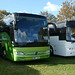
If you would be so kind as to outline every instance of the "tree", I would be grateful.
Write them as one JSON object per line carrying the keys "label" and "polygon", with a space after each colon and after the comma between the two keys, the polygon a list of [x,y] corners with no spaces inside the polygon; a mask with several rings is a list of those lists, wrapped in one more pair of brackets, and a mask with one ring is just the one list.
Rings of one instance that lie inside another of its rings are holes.
{"label": "tree", "polygon": [[51,22],[56,22],[57,21],[55,16],[50,13],[47,12],[49,11],[43,11],[45,12],[40,12],[40,14],[46,16],[49,24]]}
{"label": "tree", "polygon": [[75,2],[74,5],[74,9],[73,18],[75,21]]}
{"label": "tree", "polygon": [[0,10],[0,27],[2,27],[6,26],[6,23],[2,20],[1,19],[6,15],[11,14],[5,10]]}
{"label": "tree", "polygon": [[6,26],[6,23],[1,20],[0,23],[0,27],[2,27]]}
{"label": "tree", "polygon": [[58,22],[59,21],[71,19],[70,20],[74,19],[73,18],[74,10],[74,6],[72,2],[72,0],[69,2],[67,1],[63,2],[61,9],[60,7],[59,15],[57,15]]}
{"label": "tree", "polygon": [[0,18],[1,20],[4,16],[5,15],[11,14],[5,10],[0,10]]}

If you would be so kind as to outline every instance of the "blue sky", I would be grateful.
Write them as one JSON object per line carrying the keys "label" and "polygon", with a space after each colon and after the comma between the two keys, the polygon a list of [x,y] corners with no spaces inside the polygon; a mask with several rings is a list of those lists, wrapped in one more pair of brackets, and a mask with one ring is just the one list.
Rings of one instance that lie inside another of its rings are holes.
{"label": "blue sky", "polygon": [[[42,11],[49,11],[47,12],[51,13],[56,16],[57,15],[61,5],[63,4],[61,3],[67,0],[1,0],[0,1],[0,10],[5,10],[12,13],[17,12],[23,12],[32,13],[39,14],[41,10]],[[73,0],[71,1],[75,1],[75,0]],[[70,0],[68,0],[69,2]]]}

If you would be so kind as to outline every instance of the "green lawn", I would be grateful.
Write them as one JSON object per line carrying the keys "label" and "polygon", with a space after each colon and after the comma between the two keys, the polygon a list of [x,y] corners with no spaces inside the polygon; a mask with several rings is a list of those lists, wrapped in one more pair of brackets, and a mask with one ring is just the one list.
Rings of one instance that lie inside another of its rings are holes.
{"label": "green lawn", "polygon": [[52,56],[48,59],[35,61],[32,61],[28,62],[30,61],[26,62],[13,62],[9,60],[4,60],[4,59],[0,57],[0,75],[75,75],[75,57],[62,57],[56,56]]}

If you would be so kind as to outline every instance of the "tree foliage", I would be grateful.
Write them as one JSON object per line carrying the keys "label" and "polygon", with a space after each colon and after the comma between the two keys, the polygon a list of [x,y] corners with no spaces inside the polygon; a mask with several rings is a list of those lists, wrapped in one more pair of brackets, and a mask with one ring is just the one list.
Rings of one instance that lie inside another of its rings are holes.
{"label": "tree foliage", "polygon": [[75,1],[74,4],[74,9],[73,18],[75,21]]}
{"label": "tree foliage", "polygon": [[0,27],[2,27],[6,26],[6,23],[1,20],[0,23]]}
{"label": "tree foliage", "polygon": [[0,19],[1,19],[5,16],[3,15],[8,15],[10,13],[5,10],[0,10]]}
{"label": "tree foliage", "polygon": [[74,9],[74,3],[73,5],[72,0],[68,2],[68,1],[63,2],[61,9],[60,7],[59,15],[57,15],[58,22],[59,21],[70,19],[70,20],[75,19],[73,17],[75,12]]}
{"label": "tree foliage", "polygon": [[45,16],[46,18],[47,16],[48,23],[51,22],[56,22],[57,21],[55,16],[50,13],[47,12],[49,11],[43,11],[45,12],[40,12],[40,14]]}
{"label": "tree foliage", "polygon": [[4,20],[1,20],[4,16],[10,14],[10,13],[5,10],[0,10],[0,27],[4,27],[6,24],[6,23],[2,21]]}

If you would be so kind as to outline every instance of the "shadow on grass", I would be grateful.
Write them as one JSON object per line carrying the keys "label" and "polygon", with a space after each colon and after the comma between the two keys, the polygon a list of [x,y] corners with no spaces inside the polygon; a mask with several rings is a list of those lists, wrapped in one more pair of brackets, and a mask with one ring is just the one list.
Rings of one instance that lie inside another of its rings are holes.
{"label": "shadow on grass", "polygon": [[[40,75],[40,70],[39,70],[41,68],[41,71],[45,66],[42,65],[47,65],[51,67],[51,66],[55,66],[60,64],[62,64],[62,65],[66,65],[66,64],[75,64],[75,57],[60,57],[60,56],[51,56],[50,58],[47,59],[43,59],[43,60],[36,60],[36,61],[24,61],[24,62],[14,62],[9,60],[5,60],[4,59],[0,57],[0,75]],[[38,66],[37,66],[38,65]],[[46,66],[47,67],[47,66]],[[41,67],[42,67],[42,68]]]}
{"label": "shadow on grass", "polygon": [[39,71],[33,68],[34,67],[30,67],[26,65],[25,65],[21,62],[22,63],[18,62],[15,63],[9,60],[4,60],[4,59],[0,57],[0,75],[40,75]]}
{"label": "shadow on grass", "polygon": [[54,56],[49,57],[51,58],[41,60],[31,61],[22,62],[18,62],[18,64],[20,64],[21,66],[21,64],[34,65],[39,65],[44,64],[52,66],[52,65],[65,64],[75,64],[75,57],[66,57]]}
{"label": "shadow on grass", "polygon": [[46,59],[39,60],[29,61],[25,61],[15,62],[8,60],[6,61],[9,62],[15,65],[39,65],[44,64],[52,66],[53,65],[64,64],[62,65],[67,64],[75,64],[75,57],[67,57],[55,56],[51,56],[50,58]]}
{"label": "shadow on grass", "polygon": [[44,64],[52,66],[52,65],[65,64],[75,64],[75,57],[67,57],[55,56],[51,56],[50,58],[46,59],[38,60],[30,61],[26,61],[14,62],[9,60],[5,60],[2,58],[0,56],[0,61],[2,59],[3,61],[14,65],[39,65]]}

